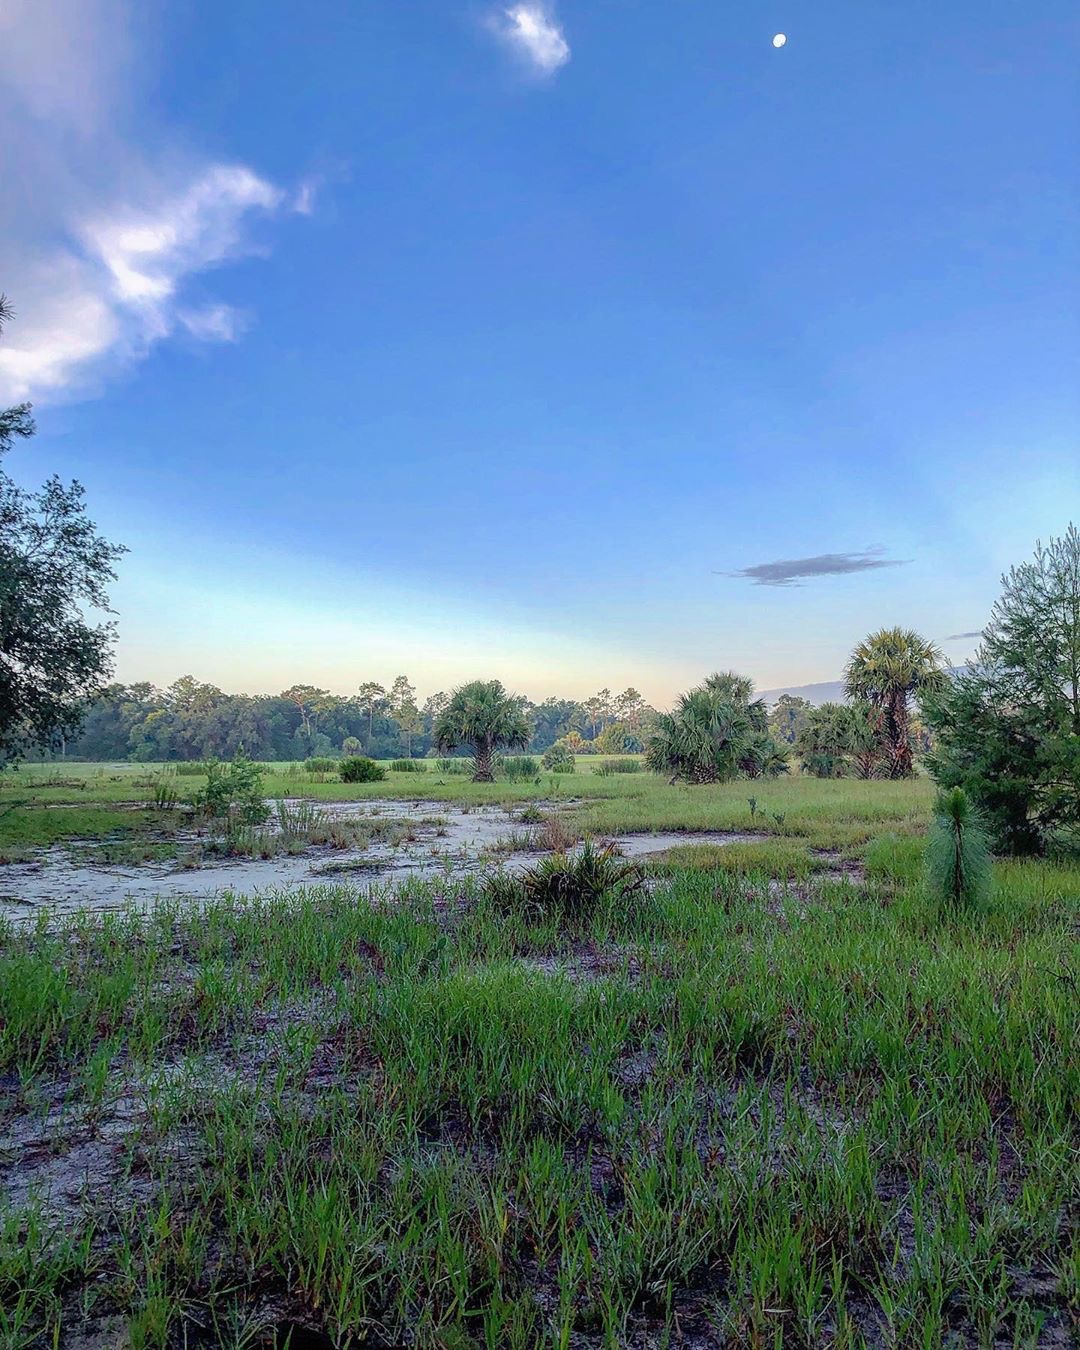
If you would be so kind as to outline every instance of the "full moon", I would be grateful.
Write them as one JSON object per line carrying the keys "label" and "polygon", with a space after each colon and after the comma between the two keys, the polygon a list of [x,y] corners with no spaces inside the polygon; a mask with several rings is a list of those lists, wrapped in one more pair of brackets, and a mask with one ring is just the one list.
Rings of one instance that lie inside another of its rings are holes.
{"label": "full moon", "polygon": [[786,35],[782,33],[777,33],[772,39],[772,45],[778,49],[782,47],[786,44],[787,39]]}

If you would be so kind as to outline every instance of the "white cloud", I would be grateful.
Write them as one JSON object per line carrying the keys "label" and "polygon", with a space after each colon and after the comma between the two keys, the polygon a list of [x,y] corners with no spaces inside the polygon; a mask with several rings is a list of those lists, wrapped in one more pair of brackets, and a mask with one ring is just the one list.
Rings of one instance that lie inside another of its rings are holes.
{"label": "white cloud", "polygon": [[[0,340],[0,401],[57,399],[94,391],[110,375],[146,355],[153,345],[181,330],[200,342],[232,342],[244,332],[245,318],[229,304],[185,295],[193,281],[208,269],[254,251],[249,230],[251,219],[287,210],[311,214],[316,184],[305,184],[292,196],[245,165],[178,159],[161,145],[173,141],[170,132],[144,126],[137,107],[130,0],[0,0],[0,41],[16,59],[0,63],[0,103],[6,107],[0,131],[0,158],[12,164],[11,189],[0,196],[0,286],[13,300],[17,315]],[[139,147],[153,138],[154,150]]]}
{"label": "white cloud", "polygon": [[252,212],[273,212],[282,206],[284,193],[243,166],[211,165],[180,189],[141,206],[111,206],[73,224],[66,239],[42,254],[32,272],[19,276],[17,302],[19,321],[8,328],[0,349],[0,397],[15,400],[83,389],[116,367],[128,364],[181,327],[200,341],[234,341],[244,328],[238,313],[226,304],[187,306],[179,300],[186,280],[249,249],[244,230]]}
{"label": "white cloud", "polygon": [[571,51],[563,33],[548,6],[540,0],[526,0],[505,8],[491,20],[494,29],[506,44],[536,71],[545,75],[551,75],[570,60]]}

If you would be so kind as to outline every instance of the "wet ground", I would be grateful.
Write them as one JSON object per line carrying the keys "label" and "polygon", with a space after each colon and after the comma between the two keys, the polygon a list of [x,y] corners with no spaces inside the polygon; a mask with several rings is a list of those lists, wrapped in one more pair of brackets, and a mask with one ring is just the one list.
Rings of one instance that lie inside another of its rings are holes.
{"label": "wet ground", "polygon": [[[312,846],[299,853],[280,853],[269,858],[210,856],[194,867],[180,860],[122,865],[92,862],[94,843],[81,840],[75,853],[62,845],[42,850],[31,859],[0,866],[0,912],[10,917],[27,917],[44,908],[61,914],[79,909],[102,910],[149,905],[158,899],[204,899],[227,892],[249,894],[344,880],[359,888],[417,878],[458,877],[497,865],[514,870],[527,866],[543,853],[536,837],[541,826],[523,821],[520,808],[493,806],[468,807],[425,800],[411,803],[392,799],[372,799],[362,802],[319,803],[318,812],[327,821],[402,826],[360,848]],[[624,834],[613,839],[625,857],[648,857],[678,846],[696,844],[726,845],[761,838],[756,834],[717,831]],[[196,831],[172,833],[180,853],[198,851],[200,837]],[[538,803],[532,809],[553,809],[555,803]],[[563,812],[574,804],[558,803]]]}

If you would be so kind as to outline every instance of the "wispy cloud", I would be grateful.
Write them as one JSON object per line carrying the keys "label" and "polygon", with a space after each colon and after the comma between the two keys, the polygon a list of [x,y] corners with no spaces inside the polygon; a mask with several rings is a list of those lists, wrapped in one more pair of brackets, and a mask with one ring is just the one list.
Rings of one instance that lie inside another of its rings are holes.
{"label": "wispy cloud", "polygon": [[804,580],[826,576],[841,575],[904,565],[908,560],[889,559],[882,557],[883,549],[873,548],[861,552],[827,553],[804,558],[779,560],[757,564],[746,568],[720,574],[750,580],[756,585],[784,587],[801,585]]}
{"label": "wispy cloud", "polygon": [[0,10],[0,37],[17,58],[0,67],[0,97],[6,105],[0,157],[15,161],[17,188],[0,202],[0,228],[5,238],[3,287],[14,300],[18,317],[0,343],[0,400],[65,398],[97,389],[105,378],[146,355],[155,344],[180,331],[201,342],[232,342],[243,333],[248,319],[228,303],[191,297],[191,283],[206,270],[255,251],[249,230],[253,219],[290,211],[310,215],[317,184],[309,181],[291,195],[247,166],[176,157],[158,148],[152,156],[139,147],[129,0],[12,0]]}
{"label": "wispy cloud", "polygon": [[947,636],[943,641],[956,641],[973,639],[982,637],[982,630],[975,630],[975,631],[960,633]]}
{"label": "wispy cloud", "polygon": [[552,74],[568,62],[571,56],[570,47],[550,7],[541,0],[524,0],[520,3],[503,8],[491,17],[490,25],[504,43],[535,72],[546,76]]}

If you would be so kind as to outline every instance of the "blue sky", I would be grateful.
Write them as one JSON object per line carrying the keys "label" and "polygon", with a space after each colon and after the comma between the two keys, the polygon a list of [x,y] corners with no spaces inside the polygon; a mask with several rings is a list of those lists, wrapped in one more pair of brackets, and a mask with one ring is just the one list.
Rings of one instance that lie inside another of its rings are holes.
{"label": "blue sky", "polygon": [[118,676],[166,682],[186,670],[232,689],[272,690],[302,679],[341,691],[406,670],[423,692],[491,674],[536,697],[634,684],[659,704],[715,667],[744,670],[763,687],[835,678],[851,645],[871,627],[903,622],[939,640],[983,625],[1002,570],[1080,513],[1078,265],[1078,21],[1065,0],[881,4],[858,0],[767,0],[709,6],[694,0],[502,0],[187,1],[0,0],[2,155],[15,186],[0,205],[0,282],[19,312],[0,346],[0,399],[34,398],[41,435],[11,466],[27,483],[53,469],[84,481],[98,522],[131,547],[114,594],[119,621]]}

